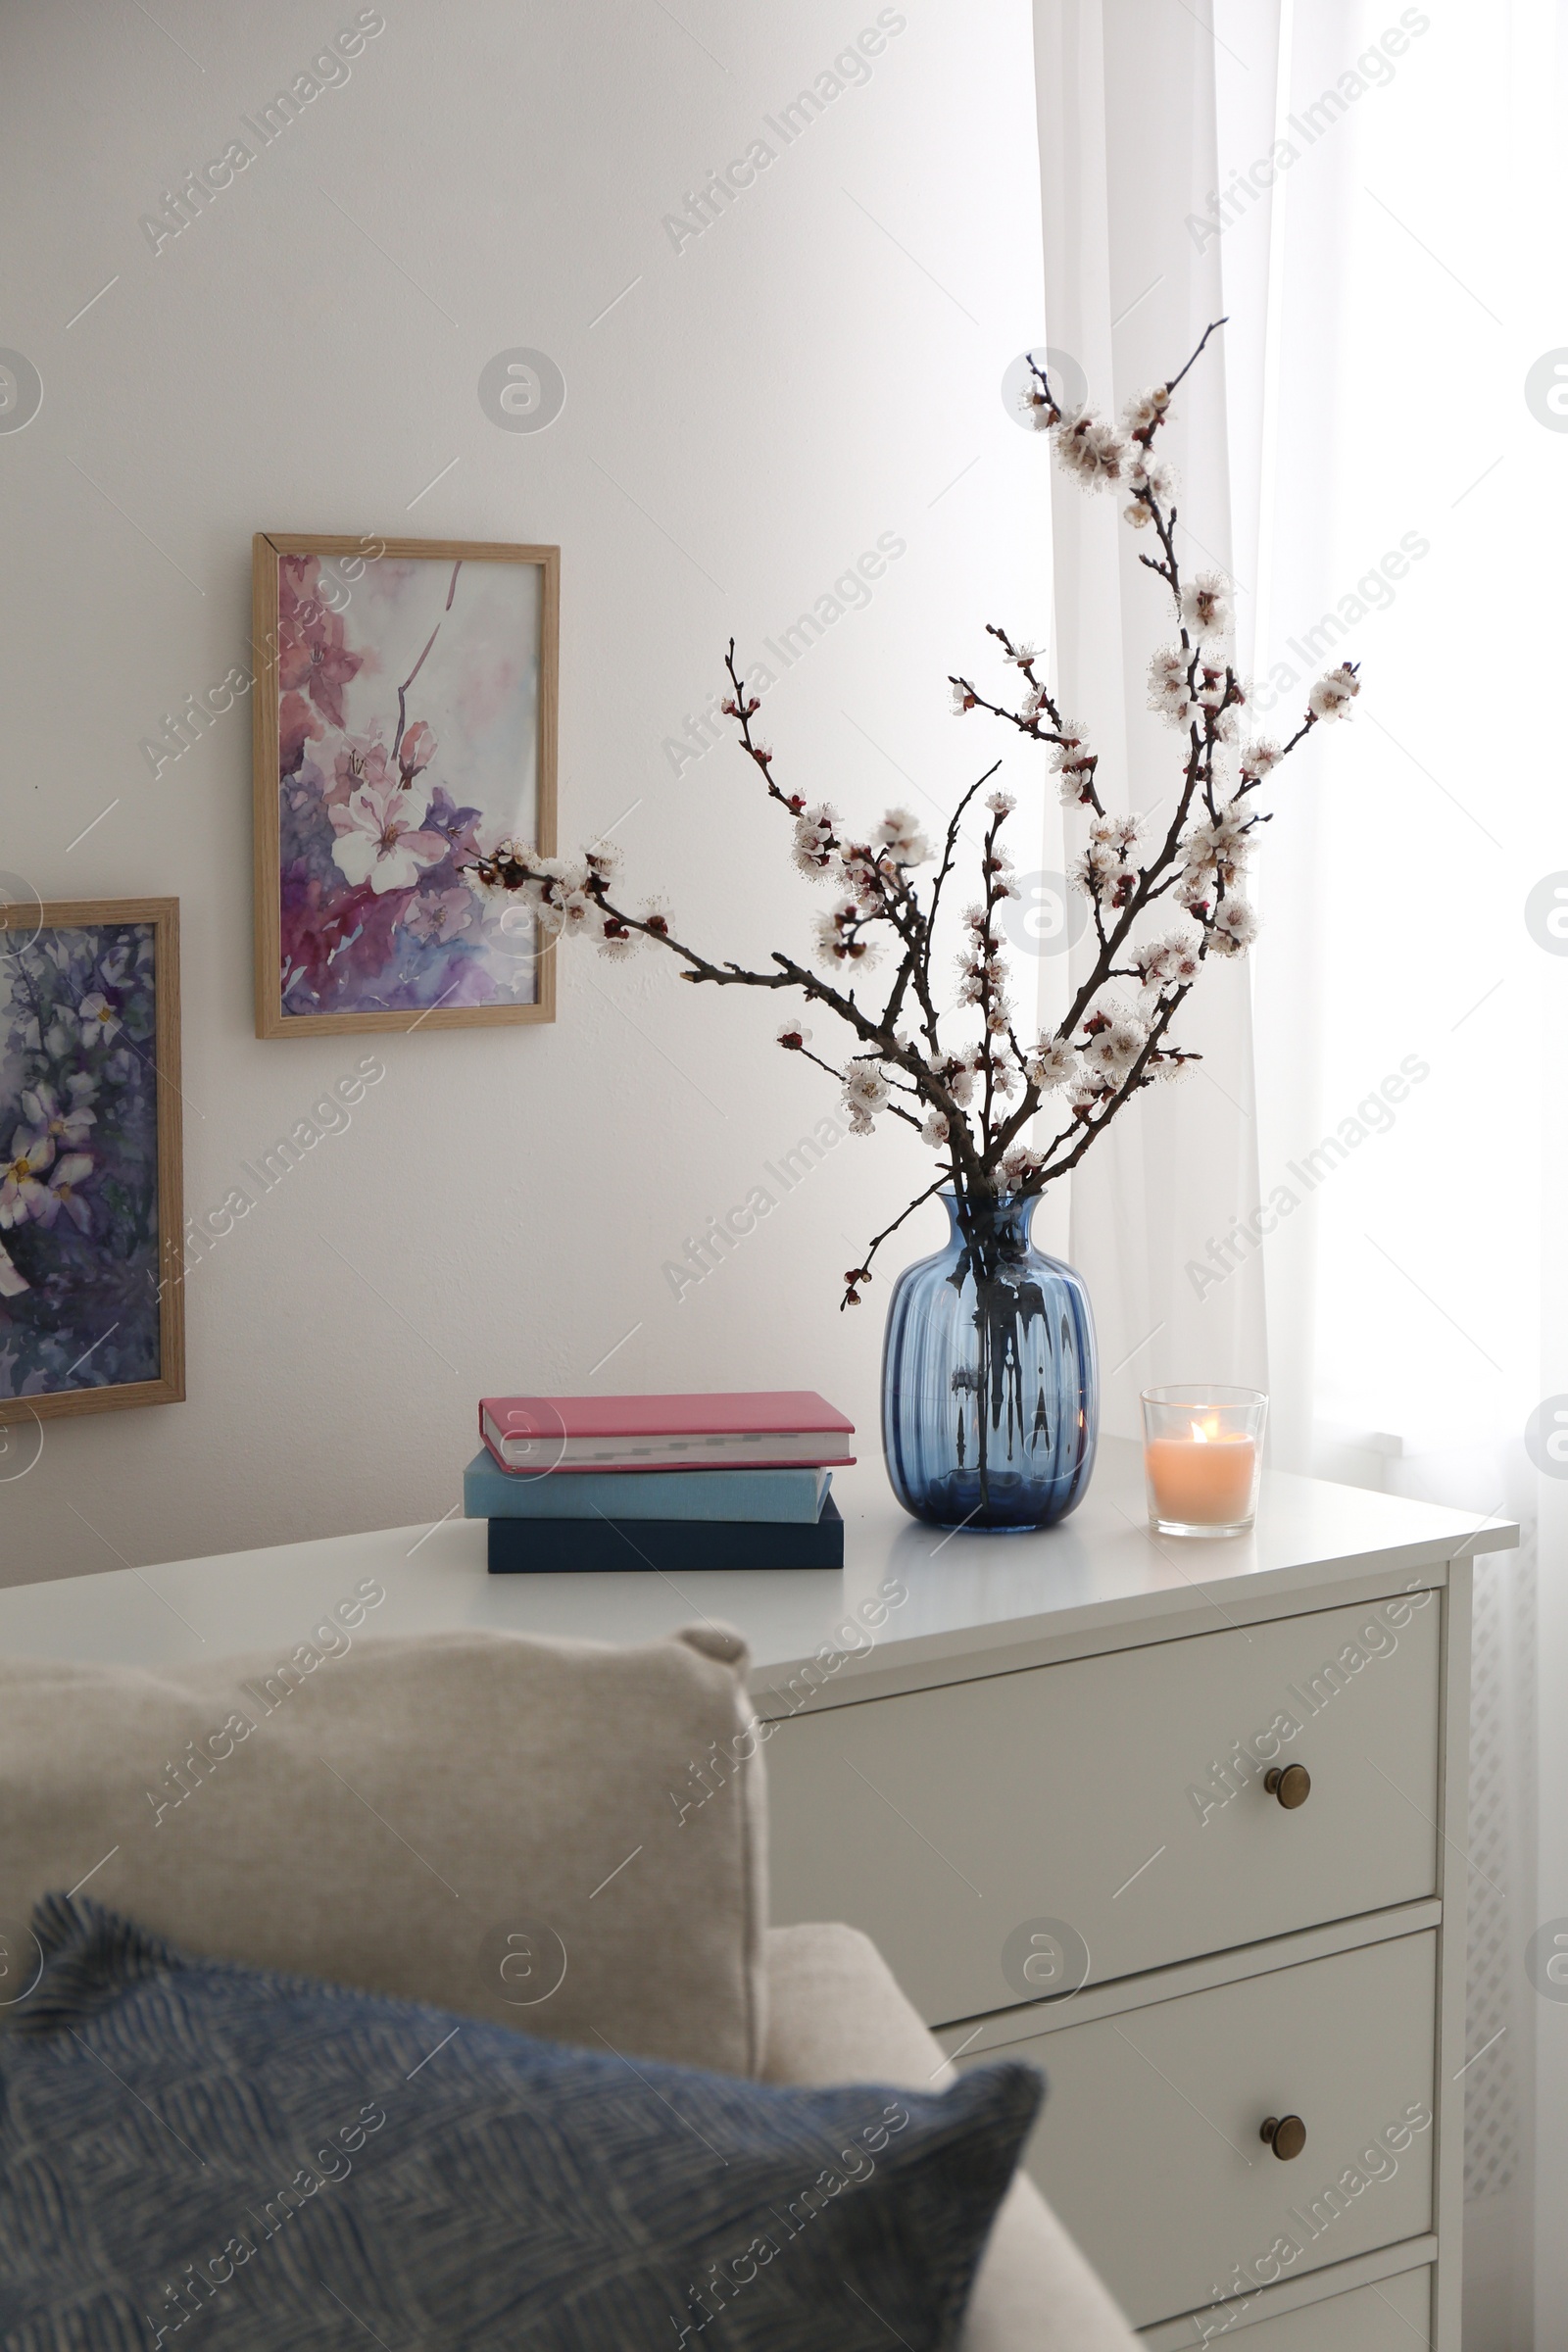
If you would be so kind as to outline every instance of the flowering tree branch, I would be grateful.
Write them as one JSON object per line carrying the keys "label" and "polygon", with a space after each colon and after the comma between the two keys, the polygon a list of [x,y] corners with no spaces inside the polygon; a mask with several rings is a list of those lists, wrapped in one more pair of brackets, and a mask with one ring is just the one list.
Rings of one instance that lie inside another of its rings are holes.
{"label": "flowering tree branch", "polygon": [[[815,920],[815,967],[775,950],[765,971],[713,960],[675,935],[667,909],[655,901],[634,911],[618,896],[619,853],[604,841],[566,861],[507,841],[468,869],[482,889],[522,895],[544,940],[581,931],[616,959],[648,940],[674,955],[688,982],[795,992],[804,1002],[777,1039],[839,1080],[854,1133],[869,1134],[882,1114],[914,1126],[939,1158],[940,1174],[872,1243],[847,1277],[843,1304],[857,1303],[878,1249],[926,1198],[951,1188],[967,1231],[998,1199],[1029,1199],[1074,1168],[1113,1117],[1148,1085],[1180,1077],[1197,1056],[1174,1041],[1171,1027],[1208,957],[1245,955],[1258,927],[1244,887],[1263,810],[1255,799],[1267,776],[1318,724],[1344,716],[1359,688],[1355,665],[1344,663],[1316,682],[1299,724],[1284,744],[1243,733],[1250,691],[1233,664],[1228,586],[1212,571],[1185,577],[1176,547],[1175,482],[1155,444],[1174,393],[1223,320],[1214,321],[1177,374],[1127,402],[1119,426],[1089,409],[1065,410],[1034,362],[1024,407],[1036,428],[1054,436],[1058,464],[1087,490],[1117,489],[1129,527],[1152,530],[1160,554],[1140,559],[1169,593],[1175,635],[1150,661],[1150,705],[1179,735],[1180,777],[1174,811],[1161,836],[1147,841],[1142,819],[1107,812],[1087,727],[1064,716],[1040,670],[1044,651],[988,626],[1019,686],[992,701],[964,675],[951,678],[955,712],[984,710],[1046,751],[1062,802],[1081,830],[1070,880],[1089,902],[1094,944],[1065,1014],[1054,1029],[1021,1040],[998,920],[1017,890],[1003,835],[1016,804],[1005,790],[990,791],[974,899],[955,927],[943,895],[956,867],[962,820],[1001,763],[993,763],[959,798],[937,853],[907,809],[890,808],[869,839],[856,839],[835,808],[778,784],[772,751],[753,730],[760,704],[727,649],[728,713],[770,800],[789,820],[796,868],[833,893],[831,906]],[[851,1034],[841,1061],[811,1052],[807,1010],[829,1014]],[[862,1004],[863,978],[890,956],[891,972],[879,1008]],[[940,985],[937,955],[957,947],[956,986]],[[1031,1138],[1041,1113],[1055,1131],[1045,1144]],[[935,874],[923,890],[917,869],[934,862]]]}
{"label": "flowering tree branch", "polygon": [[[396,760],[407,728],[406,698],[408,690],[414,683],[439,632],[442,622],[438,621],[409,676],[398,689],[398,723],[392,746],[391,757]],[[451,610],[462,562],[460,558],[454,565],[444,612]]]}

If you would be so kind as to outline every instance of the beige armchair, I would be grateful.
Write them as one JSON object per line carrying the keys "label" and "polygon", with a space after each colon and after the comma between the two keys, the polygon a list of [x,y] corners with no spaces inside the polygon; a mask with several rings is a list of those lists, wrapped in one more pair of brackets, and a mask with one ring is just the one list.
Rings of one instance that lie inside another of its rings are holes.
{"label": "beige armchair", "polygon": [[[842,1924],[766,1928],[764,1754],[747,1698],[745,1645],[724,1628],[692,1627],[668,1640],[624,1647],[470,1633],[367,1640],[351,1602],[292,1652],[146,1670],[0,1659],[0,1925],[13,1930],[42,1893],[90,1882],[92,1895],[192,1951],[315,1974],[571,2040],[801,2085],[864,2080],[925,2089],[949,2080],[948,2062],[868,1939]],[[1134,2339],[1105,2290],[1027,2180],[1015,2180],[977,2277],[964,2352],[1132,2352]],[[690,1804],[692,1759],[707,1759],[708,1800]]]}

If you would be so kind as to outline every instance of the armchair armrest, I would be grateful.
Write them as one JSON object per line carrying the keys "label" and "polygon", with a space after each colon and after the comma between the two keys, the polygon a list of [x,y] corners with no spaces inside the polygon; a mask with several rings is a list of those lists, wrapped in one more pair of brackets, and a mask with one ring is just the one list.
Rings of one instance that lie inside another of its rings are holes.
{"label": "armchair armrest", "polygon": [[[768,2021],[761,2079],[806,2085],[866,2080],[921,2090],[942,2087],[954,2079],[952,2065],[909,2003],[875,1945],[858,1931],[837,1923],[769,1929],[764,1943]],[[976,2277],[962,2340],[962,2352],[1136,2352],[1136,2339],[1102,2284],[1030,2181],[1019,2173],[1001,2207]]]}

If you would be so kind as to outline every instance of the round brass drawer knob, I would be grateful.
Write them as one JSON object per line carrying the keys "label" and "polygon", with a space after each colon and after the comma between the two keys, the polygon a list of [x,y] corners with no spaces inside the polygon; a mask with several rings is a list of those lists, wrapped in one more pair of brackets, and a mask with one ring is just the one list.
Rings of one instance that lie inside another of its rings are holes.
{"label": "round brass drawer knob", "polygon": [[1304,2124],[1298,2116],[1292,2114],[1281,2118],[1267,2117],[1260,2128],[1260,2138],[1271,2147],[1276,2157],[1283,2161],[1293,2160],[1302,2152],[1307,2137]]}
{"label": "round brass drawer knob", "polygon": [[1297,1809],[1305,1802],[1310,1792],[1311,1783],[1307,1769],[1299,1763],[1293,1763],[1283,1768],[1274,1767],[1265,1775],[1264,1788],[1285,1809]]}

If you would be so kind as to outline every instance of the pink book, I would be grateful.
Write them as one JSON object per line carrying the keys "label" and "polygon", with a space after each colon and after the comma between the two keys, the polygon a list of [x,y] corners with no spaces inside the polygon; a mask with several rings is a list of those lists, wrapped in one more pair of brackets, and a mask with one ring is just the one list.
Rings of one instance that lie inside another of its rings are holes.
{"label": "pink book", "polygon": [[846,1447],[855,1426],[815,1392],[767,1392],[702,1395],[571,1397],[490,1397],[479,1401],[480,1434],[486,1446],[504,1469],[548,1472],[727,1468],[840,1467],[855,1461]]}

